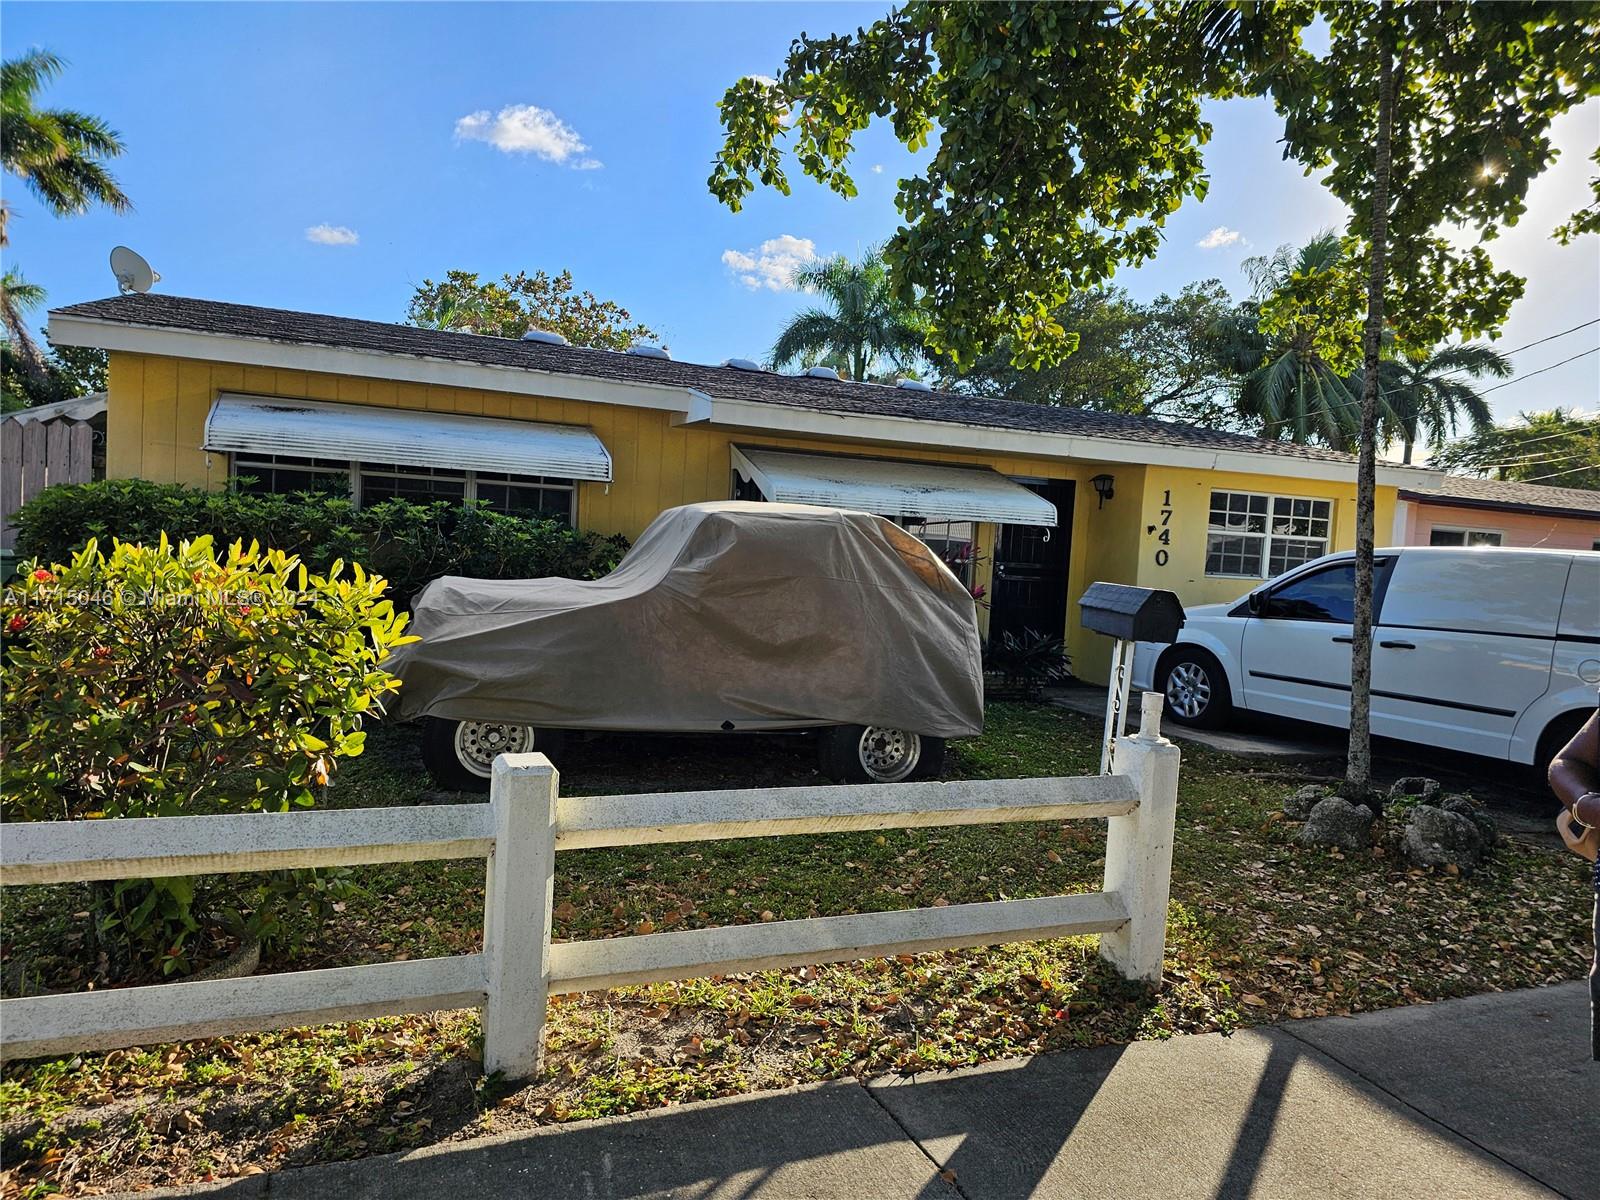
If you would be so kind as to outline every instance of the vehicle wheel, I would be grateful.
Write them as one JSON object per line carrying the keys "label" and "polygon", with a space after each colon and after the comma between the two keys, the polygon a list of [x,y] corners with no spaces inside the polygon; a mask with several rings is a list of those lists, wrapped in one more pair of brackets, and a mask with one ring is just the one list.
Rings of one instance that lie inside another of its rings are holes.
{"label": "vehicle wheel", "polygon": [[844,783],[886,783],[899,782],[937,772],[943,761],[944,739],[925,737],[905,730],[874,726],[850,725],[831,728],[823,732],[820,744],[822,770],[828,776]]}
{"label": "vehicle wheel", "polygon": [[1537,744],[1534,766],[1541,779],[1545,777],[1552,759],[1569,743],[1586,721],[1588,714],[1581,711],[1562,715],[1553,720],[1542,734]]}
{"label": "vehicle wheel", "polygon": [[523,753],[537,750],[550,756],[560,753],[561,731],[537,729],[531,726],[502,722],[464,721],[436,718],[425,718],[422,749],[424,764],[436,783],[450,791],[488,792],[494,758],[503,753]]}
{"label": "vehicle wheel", "polygon": [[1170,652],[1163,658],[1155,683],[1165,698],[1164,715],[1181,725],[1203,728],[1218,728],[1225,722],[1231,711],[1232,705],[1228,682],[1222,667],[1211,653],[1196,647],[1183,646]]}

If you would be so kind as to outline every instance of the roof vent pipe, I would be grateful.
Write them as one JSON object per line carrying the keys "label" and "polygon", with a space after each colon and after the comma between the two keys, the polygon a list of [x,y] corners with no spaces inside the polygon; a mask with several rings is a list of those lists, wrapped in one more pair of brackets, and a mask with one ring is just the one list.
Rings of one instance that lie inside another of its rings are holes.
{"label": "roof vent pipe", "polygon": [[807,377],[837,380],[841,379],[839,373],[834,367],[819,365],[810,367],[805,373]]}
{"label": "roof vent pipe", "polygon": [[895,386],[900,389],[923,392],[929,392],[933,390],[930,385],[923,381],[909,378],[903,378],[896,381]]}
{"label": "roof vent pipe", "polygon": [[565,346],[569,344],[567,339],[557,332],[531,328],[522,335],[521,340],[531,342],[548,345]]}
{"label": "roof vent pipe", "polygon": [[658,345],[647,343],[634,343],[627,348],[626,353],[630,355],[655,359],[670,360],[671,356],[667,349]]}

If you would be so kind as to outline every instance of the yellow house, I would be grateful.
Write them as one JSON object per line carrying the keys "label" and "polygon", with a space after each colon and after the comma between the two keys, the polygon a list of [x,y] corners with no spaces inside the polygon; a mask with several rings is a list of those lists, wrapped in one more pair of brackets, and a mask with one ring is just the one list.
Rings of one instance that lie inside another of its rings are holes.
{"label": "yellow house", "polygon": [[[905,381],[895,386],[840,381],[823,368],[802,376],[774,374],[737,359],[717,367],[677,362],[648,347],[625,353],[571,347],[537,333],[522,341],[145,293],[87,302],[50,313],[51,341],[110,351],[106,475],[222,488],[233,475],[254,476],[260,489],[294,490],[318,477],[347,479],[358,502],[379,497],[478,499],[504,511],[545,511],[586,530],[635,536],[662,510],[679,504],[736,497],[815,502],[867,509],[898,520],[929,542],[984,599],[980,619],[990,634],[1027,629],[1063,633],[1077,674],[1103,683],[1110,655],[1103,638],[1083,635],[1074,601],[1096,579],[1171,589],[1187,604],[1230,600],[1288,567],[1354,543],[1355,460],[1335,452],[1149,419],[961,396]],[[1439,476],[1426,470],[1379,465],[1376,525],[1381,543],[1395,526],[1397,489],[1431,489]]]}

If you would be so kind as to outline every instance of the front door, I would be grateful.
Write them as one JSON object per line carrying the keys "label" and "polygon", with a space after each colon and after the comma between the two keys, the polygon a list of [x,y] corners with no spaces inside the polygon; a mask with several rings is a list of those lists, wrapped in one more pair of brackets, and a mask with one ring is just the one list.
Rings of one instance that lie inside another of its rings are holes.
{"label": "front door", "polygon": [[1008,524],[999,526],[995,545],[990,623],[991,639],[1008,632],[1019,634],[1028,629],[1053,637],[1064,637],[1068,597],[1068,568],[1074,485],[1070,480],[1025,484],[1057,508],[1056,527]]}

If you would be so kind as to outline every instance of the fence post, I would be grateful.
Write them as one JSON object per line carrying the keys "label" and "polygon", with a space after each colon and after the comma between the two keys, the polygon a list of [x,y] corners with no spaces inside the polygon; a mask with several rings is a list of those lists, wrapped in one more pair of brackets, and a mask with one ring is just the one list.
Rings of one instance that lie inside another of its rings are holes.
{"label": "fence post", "polygon": [[531,1078],[539,1069],[548,987],[558,774],[543,753],[500,755],[493,764],[490,799],[495,842],[487,867],[484,945],[486,992],[483,1020],[485,1074],[500,1072],[510,1081]]}
{"label": "fence post", "polygon": [[1148,692],[1141,694],[1141,730],[1136,736],[1118,738],[1111,773],[1130,777],[1138,787],[1140,805],[1131,813],[1109,819],[1103,891],[1121,896],[1131,919],[1121,930],[1101,935],[1100,954],[1127,978],[1159,984],[1162,973],[1174,837],[1180,751],[1160,734],[1162,695]]}

